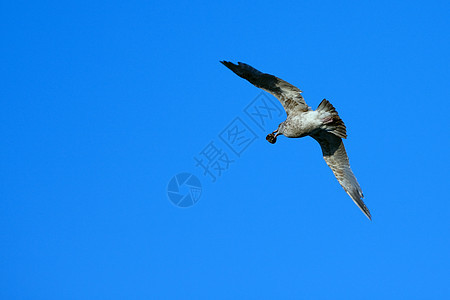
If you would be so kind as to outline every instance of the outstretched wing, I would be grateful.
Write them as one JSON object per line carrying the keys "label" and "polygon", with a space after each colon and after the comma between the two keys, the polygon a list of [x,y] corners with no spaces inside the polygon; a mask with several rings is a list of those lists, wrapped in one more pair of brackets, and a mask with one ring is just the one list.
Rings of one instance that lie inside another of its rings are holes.
{"label": "outstretched wing", "polygon": [[254,85],[272,94],[280,101],[288,115],[294,112],[303,112],[308,111],[308,107],[301,95],[301,90],[285,81],[272,75],[265,73],[259,71],[247,64],[239,62],[237,65],[227,61],[220,61],[223,64],[239,76],[247,80]]}
{"label": "outstretched wing", "polygon": [[330,133],[323,130],[311,135],[314,139],[318,141],[322,149],[324,159],[333,172],[340,184],[355,203],[363,212],[371,221],[371,215],[369,210],[364,203],[362,199],[364,196],[355,176],[350,167],[349,161],[342,139],[331,133]]}

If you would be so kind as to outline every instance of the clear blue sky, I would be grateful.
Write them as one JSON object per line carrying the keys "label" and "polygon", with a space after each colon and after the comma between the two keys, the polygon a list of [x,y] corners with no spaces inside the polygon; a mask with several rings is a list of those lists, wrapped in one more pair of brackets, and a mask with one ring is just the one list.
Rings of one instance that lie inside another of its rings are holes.
{"label": "clear blue sky", "polygon": [[[0,299],[442,299],[449,296],[450,210],[449,184],[450,126],[450,5],[448,1],[274,1],[241,2],[175,1],[3,1],[0,6],[1,125],[0,158]],[[347,152],[374,219],[370,222],[343,191],[322,158],[319,146],[312,138],[288,139],[281,136],[274,146],[264,139],[286,116],[276,114],[261,128],[247,116],[245,109],[261,92],[220,64],[219,60],[243,61],[300,87],[308,104],[314,108],[326,97],[337,108],[348,129]],[[167,189],[172,176],[186,171],[202,182],[201,197],[193,207],[179,208],[168,199]],[[212,141],[231,162],[214,183],[195,161]],[[222,141],[233,121],[252,129],[251,143],[233,153]]]}

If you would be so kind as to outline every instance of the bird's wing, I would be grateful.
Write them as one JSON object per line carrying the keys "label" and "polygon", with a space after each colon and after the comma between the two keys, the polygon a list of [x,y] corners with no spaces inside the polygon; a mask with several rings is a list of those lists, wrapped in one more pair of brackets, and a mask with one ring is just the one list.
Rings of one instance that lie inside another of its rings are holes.
{"label": "bird's wing", "polygon": [[237,65],[227,61],[220,61],[223,64],[239,76],[247,80],[254,85],[272,94],[280,101],[288,115],[294,112],[303,112],[308,111],[308,107],[301,95],[301,90],[285,81],[272,75],[265,73],[259,71],[247,64],[239,62]]}
{"label": "bird's wing", "polygon": [[333,172],[340,184],[355,203],[371,221],[371,215],[369,210],[364,203],[362,199],[364,196],[355,176],[350,167],[349,161],[342,139],[331,133],[322,130],[311,135],[314,139],[318,141],[322,149],[324,159]]}

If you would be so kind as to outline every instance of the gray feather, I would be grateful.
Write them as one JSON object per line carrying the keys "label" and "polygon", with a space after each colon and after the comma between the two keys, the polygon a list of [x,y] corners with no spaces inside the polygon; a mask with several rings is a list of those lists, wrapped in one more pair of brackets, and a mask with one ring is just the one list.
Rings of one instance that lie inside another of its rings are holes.
{"label": "gray feather", "polygon": [[324,130],[311,135],[315,139],[318,141],[322,149],[324,159],[333,172],[335,176],[340,184],[355,203],[367,217],[371,220],[371,215],[369,210],[364,203],[362,199],[364,197],[360,186],[355,176],[350,167],[349,161],[342,139],[335,135]]}
{"label": "gray feather", "polygon": [[308,107],[301,95],[301,90],[285,81],[275,76],[265,73],[259,71],[249,65],[239,62],[237,65],[227,61],[220,61],[223,64],[239,76],[247,80],[254,85],[272,94],[280,101],[288,115],[294,113],[308,111]]}

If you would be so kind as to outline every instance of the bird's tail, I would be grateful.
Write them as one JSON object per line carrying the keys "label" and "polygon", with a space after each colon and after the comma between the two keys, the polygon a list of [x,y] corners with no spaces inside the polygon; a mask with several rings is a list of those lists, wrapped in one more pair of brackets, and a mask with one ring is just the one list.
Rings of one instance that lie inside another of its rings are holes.
{"label": "bird's tail", "polygon": [[327,99],[323,99],[319,105],[317,109],[318,112],[327,112],[330,114],[324,118],[323,125],[323,129],[341,138],[347,138],[346,127],[344,123],[331,103]]}

